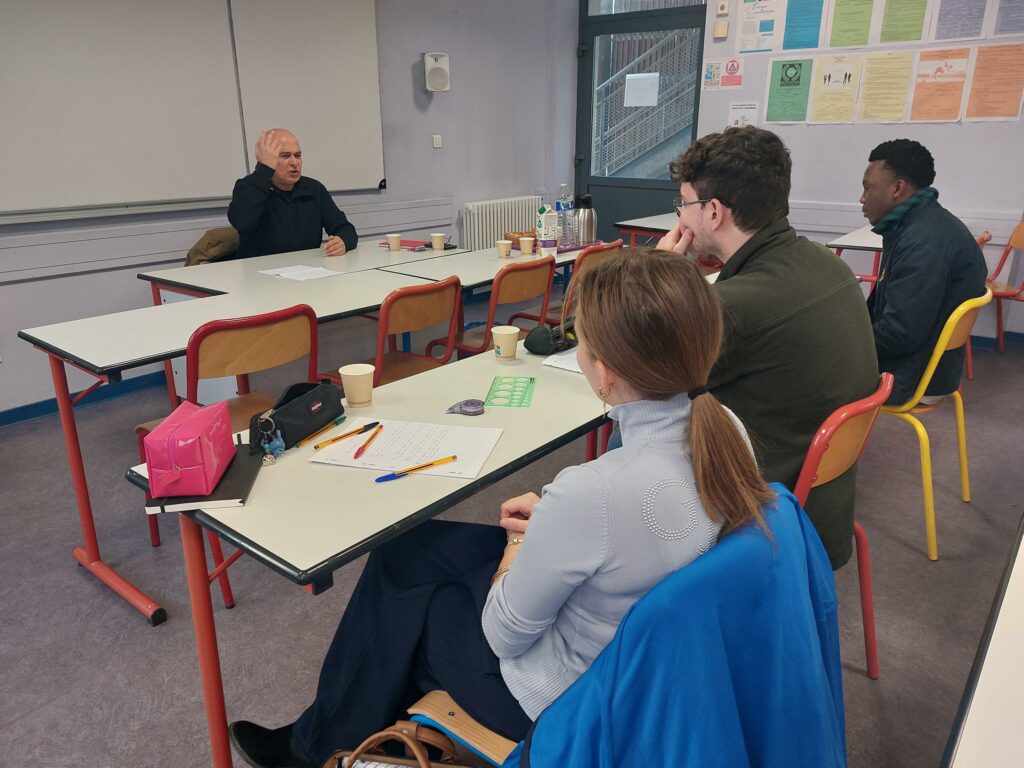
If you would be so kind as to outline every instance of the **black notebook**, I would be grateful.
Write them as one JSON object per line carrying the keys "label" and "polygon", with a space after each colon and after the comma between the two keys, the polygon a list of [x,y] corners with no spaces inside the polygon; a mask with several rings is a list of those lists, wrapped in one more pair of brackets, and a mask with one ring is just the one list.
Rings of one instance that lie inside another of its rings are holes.
{"label": "black notebook", "polygon": [[236,444],[236,455],[213,491],[207,496],[181,496],[154,498],[145,507],[147,514],[187,511],[199,509],[217,509],[243,506],[254,484],[257,475],[262,465],[262,451],[250,456],[248,444],[241,445]]}

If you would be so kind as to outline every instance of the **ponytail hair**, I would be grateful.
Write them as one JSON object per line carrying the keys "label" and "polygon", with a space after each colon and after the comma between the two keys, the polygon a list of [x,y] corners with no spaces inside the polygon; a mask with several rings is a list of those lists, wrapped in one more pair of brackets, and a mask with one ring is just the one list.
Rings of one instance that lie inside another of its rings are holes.
{"label": "ponytail hair", "polygon": [[709,516],[722,525],[720,537],[753,521],[766,530],[761,508],[775,497],[760,473],[750,447],[735,417],[705,388],[721,344],[723,320],[717,296],[691,260],[669,251],[629,248],[581,271],[575,283],[576,329],[585,340],[591,355],[609,367],[644,399],[665,401],[685,392],[692,395],[687,438],[699,495]]}

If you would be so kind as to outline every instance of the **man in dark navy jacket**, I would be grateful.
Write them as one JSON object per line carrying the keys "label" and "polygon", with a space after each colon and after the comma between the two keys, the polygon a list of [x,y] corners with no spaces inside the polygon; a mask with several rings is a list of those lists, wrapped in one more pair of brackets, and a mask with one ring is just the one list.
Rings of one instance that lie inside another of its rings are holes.
{"label": "man in dark navy jacket", "polygon": [[[938,192],[931,185],[935,179],[934,159],[927,149],[915,140],[899,139],[881,143],[871,153],[863,179],[862,210],[875,232],[883,236],[883,249],[878,280],[868,300],[880,370],[893,372],[896,380],[889,403],[903,403],[910,399],[916,389],[946,320],[957,306],[984,293],[987,268],[979,246],[965,225],[937,202]],[[958,389],[966,353],[962,347],[942,356],[925,395],[944,396]]]}
{"label": "man in dark navy jacket", "polygon": [[302,175],[302,155],[298,141],[292,133],[283,129],[272,129],[261,133],[255,148],[257,164],[254,172],[236,182],[228,212],[228,220],[240,234],[240,243],[236,258],[242,258],[314,248],[321,246],[323,231],[329,235],[324,248],[327,256],[339,256],[356,247],[358,239],[355,229],[320,182]]}

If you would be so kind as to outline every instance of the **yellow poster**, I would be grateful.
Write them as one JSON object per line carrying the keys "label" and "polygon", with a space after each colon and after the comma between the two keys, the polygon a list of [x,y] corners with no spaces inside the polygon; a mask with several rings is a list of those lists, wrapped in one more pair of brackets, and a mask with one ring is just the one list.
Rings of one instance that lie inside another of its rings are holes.
{"label": "yellow poster", "polygon": [[875,122],[880,123],[903,122],[905,119],[915,54],[912,50],[888,53],[870,54],[866,57],[858,108],[857,122]]}
{"label": "yellow poster", "polygon": [[981,120],[1002,120],[1017,119],[1020,115],[1022,93],[1024,89],[1024,43],[1006,45],[986,46],[978,48],[968,104],[966,118]]}
{"label": "yellow poster", "polygon": [[862,55],[840,55],[838,56],[821,56],[816,58],[814,66],[811,110],[808,119],[808,123],[853,123],[854,113],[862,66]]}
{"label": "yellow poster", "polygon": [[921,51],[916,69],[914,93],[912,98],[910,122],[958,121],[960,117],[970,52],[968,48]]}

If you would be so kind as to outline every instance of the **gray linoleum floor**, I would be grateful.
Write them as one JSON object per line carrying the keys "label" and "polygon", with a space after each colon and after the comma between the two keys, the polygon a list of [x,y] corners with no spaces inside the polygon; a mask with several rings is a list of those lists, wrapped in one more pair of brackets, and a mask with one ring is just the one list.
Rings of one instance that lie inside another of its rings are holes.
{"label": "gray linoleum floor", "polygon": [[[149,547],[140,492],[123,481],[123,470],[136,462],[132,426],[167,411],[163,390],[153,389],[77,411],[103,555],[111,564],[151,593],[168,611],[170,620],[156,629],[75,565],[69,552],[81,539],[56,416],[0,429],[0,581],[3,615],[0,625],[0,766],[12,768],[194,766],[209,765],[207,738],[176,519],[162,518],[163,547]],[[940,561],[931,564],[925,557],[916,441],[909,427],[888,416],[881,417],[860,468],[858,514],[871,538],[882,677],[873,683],[865,675],[855,565],[838,572],[850,765],[857,766],[935,766],[940,759],[1021,514],[1024,495],[1021,404],[1024,380],[1024,348],[1012,347],[1003,355],[980,349],[976,354],[977,380],[965,383],[973,494],[971,505],[960,503],[951,406],[945,406],[926,419],[933,446]],[[245,557],[231,571],[238,605],[227,611],[215,601],[228,715],[275,725],[294,719],[311,697],[321,659],[362,565],[358,561],[336,573],[335,587],[316,599]],[[492,521],[502,498],[542,486],[564,465],[583,460],[581,442],[564,448],[450,511],[452,519]]]}

